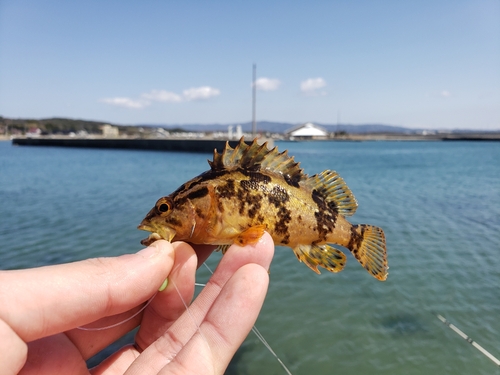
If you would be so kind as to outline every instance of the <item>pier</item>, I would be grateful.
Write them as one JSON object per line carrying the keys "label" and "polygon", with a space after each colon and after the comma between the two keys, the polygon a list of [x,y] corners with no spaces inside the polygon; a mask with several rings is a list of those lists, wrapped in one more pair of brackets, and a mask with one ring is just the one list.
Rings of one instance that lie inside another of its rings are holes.
{"label": "pier", "polygon": [[[227,140],[223,139],[140,139],[114,138],[62,138],[35,137],[33,138],[16,138],[12,139],[12,144],[20,146],[45,146],[68,147],[86,148],[127,149],[170,151],[196,152],[205,153],[212,153],[216,148],[220,153],[224,148]],[[234,148],[238,144],[239,140],[229,140],[229,145]],[[269,148],[273,148],[273,141],[267,139]],[[266,140],[262,139],[262,143]]]}

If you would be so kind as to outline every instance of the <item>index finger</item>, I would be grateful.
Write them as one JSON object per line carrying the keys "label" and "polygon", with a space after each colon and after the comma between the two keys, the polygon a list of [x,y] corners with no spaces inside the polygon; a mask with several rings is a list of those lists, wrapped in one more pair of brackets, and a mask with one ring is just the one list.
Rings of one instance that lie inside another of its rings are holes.
{"label": "index finger", "polygon": [[73,263],[22,270],[0,272],[0,317],[26,342],[84,325],[103,317],[123,312],[143,302],[152,296],[168,275],[174,263],[174,251],[170,243],[163,241],[157,241],[149,247],[137,253],[113,258],[98,258]]}

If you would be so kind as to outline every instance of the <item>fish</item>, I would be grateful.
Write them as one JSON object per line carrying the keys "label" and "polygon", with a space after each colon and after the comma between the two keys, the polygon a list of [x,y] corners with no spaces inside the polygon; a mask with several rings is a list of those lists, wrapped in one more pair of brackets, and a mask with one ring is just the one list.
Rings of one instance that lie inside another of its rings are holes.
{"label": "fish", "polygon": [[334,245],[348,249],[357,260],[372,276],[381,281],[387,280],[388,271],[385,231],[379,227],[366,224],[352,224],[345,218],[353,215],[359,206],[352,192],[336,171],[329,170],[310,176],[305,174],[299,163],[287,151],[279,152],[277,147],[269,149],[266,142],[260,145],[256,139],[247,144],[242,137],[233,150],[228,141],[220,154],[215,148],[212,161],[208,160],[210,169],[183,184],[169,195],[160,198],[137,228],[152,233],[140,243],[146,246],[159,239],[170,241],[184,241],[194,244],[206,244],[215,245],[224,253],[231,244],[243,246],[256,243],[266,231],[271,235],[276,246],[290,247],[298,259],[319,275],[319,266],[333,273],[343,270],[346,264],[346,255]]}

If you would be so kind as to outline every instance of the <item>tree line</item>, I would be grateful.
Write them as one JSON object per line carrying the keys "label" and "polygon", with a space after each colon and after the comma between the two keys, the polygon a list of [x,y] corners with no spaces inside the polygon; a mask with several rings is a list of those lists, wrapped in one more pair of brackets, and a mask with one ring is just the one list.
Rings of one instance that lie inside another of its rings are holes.
{"label": "tree line", "polygon": [[[91,134],[101,134],[102,130],[101,129],[102,125],[109,124],[105,122],[62,118],[34,119],[13,119],[2,117],[0,115],[0,130],[2,130],[4,134],[25,134],[36,129],[40,129],[42,135],[62,134],[66,135],[72,133],[85,132]],[[118,127],[121,134],[134,134],[138,131],[137,127],[132,126],[112,125]]]}

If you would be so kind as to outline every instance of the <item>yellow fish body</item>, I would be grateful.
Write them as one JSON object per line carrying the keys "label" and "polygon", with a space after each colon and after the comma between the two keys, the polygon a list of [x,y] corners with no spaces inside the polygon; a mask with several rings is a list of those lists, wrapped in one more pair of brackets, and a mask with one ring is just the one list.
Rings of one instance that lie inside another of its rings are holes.
{"label": "yellow fish body", "polygon": [[179,187],[175,192],[158,200],[138,228],[153,233],[141,243],[147,245],[160,238],[170,241],[182,240],[195,244],[214,244],[224,250],[233,243],[244,245],[257,242],[266,230],[270,233],[276,245],[291,247],[299,260],[319,274],[318,265],[332,272],[340,272],[345,267],[346,257],[342,252],[328,244],[336,244],[347,248],[368,272],[381,281],[387,279],[386,237],[382,229],[371,225],[351,225],[345,217],[355,214],[357,203],[352,193],[343,180],[336,172],[328,170],[310,177],[304,174],[298,163],[285,152],[279,153],[276,147],[269,151],[266,143],[260,145],[254,140],[249,146],[242,139],[234,149],[227,145],[221,154],[215,150],[213,161],[209,161],[210,169]]}

